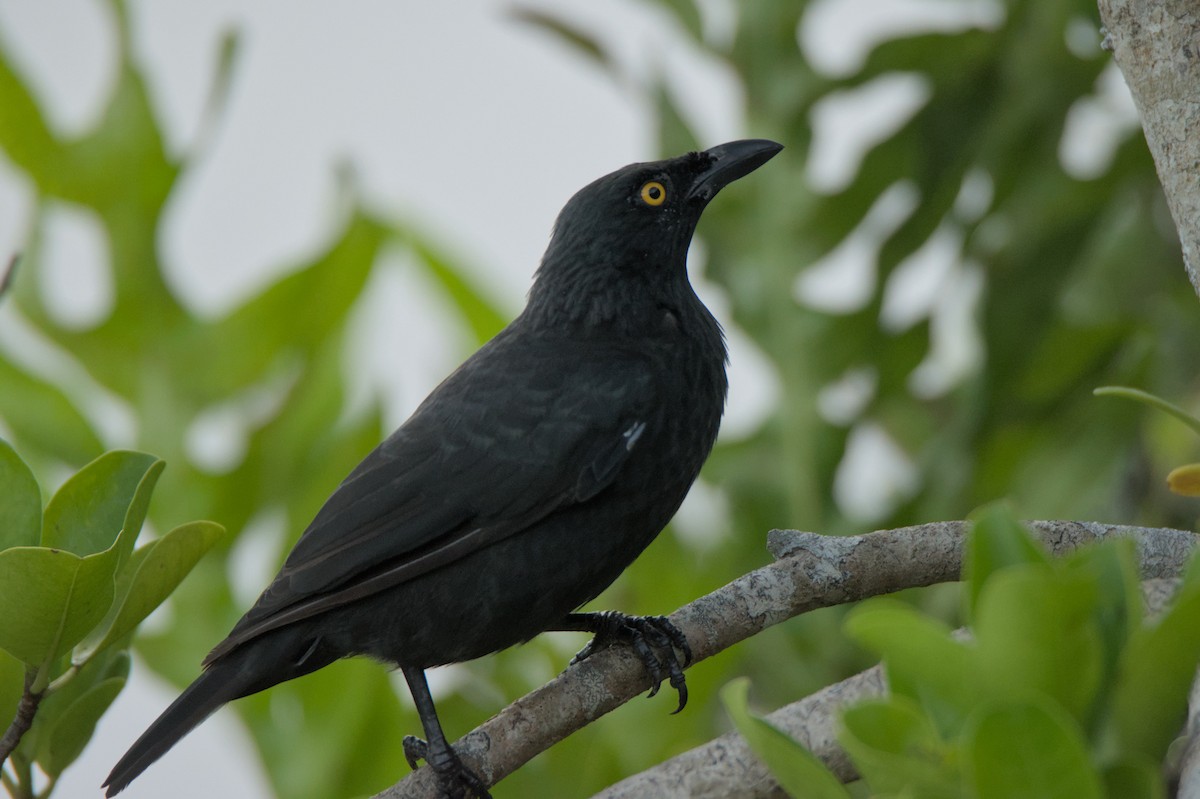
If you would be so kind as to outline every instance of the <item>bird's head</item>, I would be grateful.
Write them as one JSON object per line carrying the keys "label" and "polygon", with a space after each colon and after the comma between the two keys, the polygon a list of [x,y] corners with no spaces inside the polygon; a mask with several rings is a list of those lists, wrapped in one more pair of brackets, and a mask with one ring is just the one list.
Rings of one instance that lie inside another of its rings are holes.
{"label": "bird's head", "polygon": [[702,211],[721,188],[755,170],[782,149],[782,145],[768,140],[739,140],[667,160],[632,164],[591,182],[572,197],[560,213],[530,295],[530,304],[559,318],[607,317],[628,308],[629,299],[645,298],[686,288],[686,252]]}

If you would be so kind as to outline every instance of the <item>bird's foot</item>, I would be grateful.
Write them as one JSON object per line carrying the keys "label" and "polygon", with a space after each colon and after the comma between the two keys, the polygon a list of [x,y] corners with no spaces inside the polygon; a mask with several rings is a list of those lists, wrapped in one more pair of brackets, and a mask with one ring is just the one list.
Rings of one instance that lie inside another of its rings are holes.
{"label": "bird's foot", "polygon": [[428,752],[428,745],[425,740],[412,735],[406,735],[402,740],[402,746],[406,760],[411,769],[416,770],[419,766],[419,762],[425,759]]}
{"label": "bird's foot", "polygon": [[432,751],[426,740],[408,734],[402,741],[404,755],[411,768],[416,769],[420,760],[425,760],[435,773],[441,792],[446,799],[465,799],[470,796],[476,799],[492,799],[487,786],[481,779],[464,765],[451,747],[447,746]]}
{"label": "bird's foot", "polygon": [[[594,633],[594,638],[572,658],[571,664],[578,663],[596,652],[617,642],[628,643],[642,662],[653,683],[648,697],[656,696],[664,678],[678,692],[679,702],[673,713],[678,713],[686,706],[688,695],[683,669],[692,662],[692,652],[686,636],[664,616],[632,616],[613,611],[576,615],[587,620],[589,630]],[[682,664],[676,652],[683,654]],[[662,653],[660,658],[655,649]]]}

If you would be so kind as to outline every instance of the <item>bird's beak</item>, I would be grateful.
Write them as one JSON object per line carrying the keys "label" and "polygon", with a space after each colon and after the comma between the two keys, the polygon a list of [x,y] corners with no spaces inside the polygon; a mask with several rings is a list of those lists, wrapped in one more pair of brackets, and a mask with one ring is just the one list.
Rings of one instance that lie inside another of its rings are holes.
{"label": "bird's beak", "polygon": [[783,145],[770,140],[759,139],[733,141],[716,146],[703,153],[711,159],[708,166],[696,176],[687,198],[706,203],[728,184],[748,174],[764,164],[782,149]]}

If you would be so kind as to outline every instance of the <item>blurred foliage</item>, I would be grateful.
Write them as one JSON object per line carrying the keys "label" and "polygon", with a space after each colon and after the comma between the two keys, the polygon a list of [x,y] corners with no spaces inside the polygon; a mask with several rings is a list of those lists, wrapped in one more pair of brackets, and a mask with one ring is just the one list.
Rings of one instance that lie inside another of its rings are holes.
{"label": "blurred foliage", "polygon": [[[182,525],[134,550],[147,513],[151,494],[165,464],[144,452],[112,451],[100,456],[63,483],[43,509],[39,484],[27,465],[6,441],[0,438],[0,606],[6,609],[0,617],[0,723],[8,729],[0,759],[6,792],[15,799],[49,797],[59,776],[82,753],[99,719],[126,684],[130,665],[128,650],[136,627],[154,611],[223,534],[221,526],[203,520]],[[46,779],[35,778],[35,762]]]}
{"label": "blurred foliage", "polygon": [[[1163,412],[1183,423],[1195,433],[1200,434],[1200,419],[1175,405],[1147,392],[1125,387],[1104,386],[1096,389],[1093,393],[1099,396],[1117,396],[1142,402]],[[1200,497],[1200,463],[1188,463],[1175,467],[1167,476],[1167,485],[1172,492],[1183,496]]]}
{"label": "blurred foliage", "polygon": [[[996,504],[981,510],[965,543],[966,618],[970,639],[958,638],[947,625],[894,600],[876,598],[860,604],[847,618],[847,633],[883,658],[891,695],[863,702],[844,711],[839,739],[873,797],[917,796],[930,799],[1022,799],[1026,797],[1161,799],[1167,795],[1162,764],[1184,721],[1200,646],[1200,560],[1191,563],[1168,607],[1147,615],[1139,587],[1137,544],[1130,538],[1110,539],[1055,561],[1018,521],[1010,508]],[[780,780],[794,796],[809,796],[808,784],[824,786],[820,796],[849,798],[851,794],[802,746],[746,710],[745,684],[724,698],[752,746]]]}
{"label": "blurred foliage", "polygon": [[[231,595],[226,560],[239,534],[252,522],[274,515],[288,531],[278,550],[281,559],[333,487],[383,436],[377,407],[351,414],[340,360],[347,322],[376,259],[384,247],[408,248],[458,306],[471,312],[470,326],[480,343],[500,328],[501,315],[450,268],[436,246],[397,224],[377,219],[350,198],[333,241],[319,254],[218,319],[200,317],[183,305],[169,287],[157,247],[162,211],[192,160],[175,161],[167,154],[140,69],[130,57],[125,7],[113,2],[123,44],[117,84],[97,127],[77,139],[56,138],[9,52],[0,53],[0,148],[37,190],[38,214],[4,309],[81,366],[95,384],[73,394],[41,376],[23,352],[0,352],[0,417],[34,468],[53,476],[60,463],[74,467],[101,454],[103,437],[91,421],[90,393],[104,392],[137,420],[136,446],[159,453],[173,466],[163,474],[149,518],[158,530],[169,529],[163,520],[182,516],[218,519],[231,531],[216,556],[207,558],[170,602],[174,618],[189,621],[138,639],[138,651],[154,669],[181,686],[196,676],[202,656],[225,634],[244,610]],[[375,792],[395,780],[404,768],[399,738],[418,727],[416,717],[400,720],[400,704],[386,671],[365,663],[342,663],[309,681],[281,687],[268,697],[238,703],[281,797],[327,797]],[[115,292],[114,306],[105,321],[83,331],[56,322],[36,278],[46,211],[61,202],[94,215],[106,234]],[[269,409],[252,423],[244,459],[227,473],[206,472],[191,460],[184,438],[200,413],[256,395],[272,397]],[[217,75],[211,113],[219,113],[227,76]],[[280,707],[302,713],[303,723],[279,725]],[[230,42],[221,70],[229,70],[236,59]],[[372,716],[387,720],[370,729],[361,723]],[[458,716],[451,730],[469,726]]]}
{"label": "blurred foliage", "polygon": [[[961,516],[984,501],[1007,494],[1029,515],[1192,526],[1195,512],[1158,485],[1168,465],[1181,461],[1173,440],[1130,405],[1092,398],[1098,384],[1133,384],[1186,406],[1196,402],[1200,323],[1146,147],[1131,131],[1098,176],[1081,180],[1064,171],[1059,154],[1068,112],[1093,93],[1110,58],[1100,50],[1096,8],[1085,0],[1000,2],[995,27],[908,35],[878,44],[849,76],[819,73],[796,43],[811,4],[794,0],[729,4],[737,33],[720,36],[695,0],[642,0],[663,11],[693,48],[725,67],[742,85],[747,135],[775,138],[788,148],[765,169],[723,193],[701,223],[706,276],[728,295],[733,322],[759,346],[775,370],[782,399],[764,424],[747,438],[720,442],[703,476],[726,497],[728,533],[715,543],[696,547],[684,536],[664,535],[596,605],[636,612],[666,612],[765,562],[765,532],[775,526],[841,532]],[[283,524],[280,559],[332,488],[382,436],[378,408],[352,409],[341,364],[348,323],[381,250],[405,249],[460,312],[463,324],[480,343],[500,327],[504,316],[433,243],[401,223],[364,209],[349,186],[336,235],[321,252],[223,317],[200,318],[171,292],[156,245],[163,208],[192,162],[167,155],[139,64],[130,58],[124,8],[112,0],[122,39],[120,80],[96,129],[74,140],[57,139],[9,53],[0,51],[0,149],[36,190],[39,209],[9,303],[0,307],[80,366],[94,383],[84,392],[46,379],[20,352],[0,351],[0,419],[38,473],[53,474],[96,457],[105,446],[84,394],[101,391],[136,418],[136,445],[169,460],[149,517],[212,518],[231,534],[170,600],[178,623],[138,640],[138,651],[154,669],[181,686],[195,676],[200,659],[242,612],[229,590],[229,551],[244,529]],[[381,789],[403,773],[399,737],[419,727],[382,668],[346,662],[233,705],[248,725],[279,795],[291,799],[358,795]],[[496,796],[582,795],[707,739],[727,724],[717,702],[694,701],[682,718],[669,718],[667,699],[631,703],[568,740],[499,785]],[[845,642],[837,609],[800,618],[688,672],[694,698],[711,697],[732,675],[749,673],[767,703],[780,704],[868,664],[870,656]],[[109,318],[84,331],[57,323],[36,281],[44,213],[62,202],[94,215],[107,235],[116,294]],[[924,104],[868,149],[848,186],[820,194],[807,181],[814,115],[823,100],[848,96],[896,73],[918,76],[928,90]],[[581,641],[557,634],[473,664],[438,708],[452,737],[559,670]],[[797,278],[852,236],[886,189],[910,186],[917,202],[872,250],[871,290],[851,310],[823,311],[797,299]],[[912,463],[911,490],[892,489],[882,512],[870,514],[842,499],[839,467],[856,432],[882,429]],[[245,456],[228,472],[212,473],[190,461],[184,438],[199,414],[257,394],[272,397],[268,410],[251,419]],[[933,300],[902,324],[880,317],[903,287],[911,260],[938,232],[949,233],[959,255]],[[697,146],[697,135],[663,74],[630,89],[649,98],[667,155]],[[930,389],[912,378],[949,335],[977,340],[979,352],[970,368]],[[597,69],[620,70],[604,43],[568,21],[530,12],[522,20],[564,40]],[[829,422],[818,413],[820,392],[858,370],[874,385],[851,421]],[[214,84],[214,115],[236,64],[232,42]],[[1067,48],[1081,24],[1098,46]]]}
{"label": "blurred foliage", "polygon": [[762,760],[781,787],[788,795],[808,799],[850,799],[850,794],[839,779],[810,751],[768,721],[752,714],[748,706],[749,680],[743,677],[731,681],[721,690],[721,697],[737,730],[748,743],[752,751]]}

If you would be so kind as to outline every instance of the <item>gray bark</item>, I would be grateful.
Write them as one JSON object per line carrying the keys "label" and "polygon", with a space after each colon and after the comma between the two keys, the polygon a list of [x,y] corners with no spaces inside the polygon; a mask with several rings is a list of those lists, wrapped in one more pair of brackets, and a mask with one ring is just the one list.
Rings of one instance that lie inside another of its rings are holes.
{"label": "gray bark", "polygon": [[[959,579],[966,522],[942,522],[848,537],[834,537],[795,531],[772,531],[767,544],[778,560],[742,577],[676,611],[670,618],[690,640],[696,661],[703,660],[775,624],[808,611],[896,591]],[[454,744],[465,764],[489,784],[494,784],[547,748],[650,688],[641,663],[623,647],[604,650],[570,668],[554,680],[513,703]],[[1136,539],[1144,578],[1176,577],[1196,545],[1196,536],[1181,530],[1127,527],[1085,522],[1033,522],[1030,526],[1053,554],[1063,554],[1085,544],[1117,535]],[[378,795],[376,799],[433,798],[438,796],[432,772],[425,766]],[[825,700],[812,699],[812,708],[829,705]],[[665,796],[658,786],[644,796]]]}
{"label": "gray bark", "polygon": [[1193,0],[1098,0],[1101,17],[1108,34],[1105,41],[1132,94],[1180,239],[1186,268],[1193,287],[1200,296],[1200,5]]}

